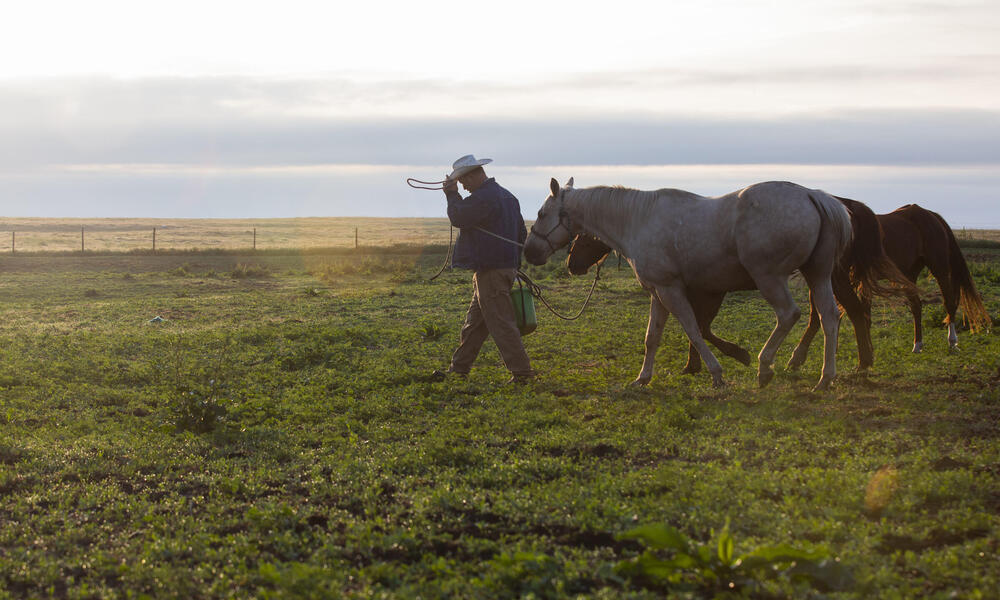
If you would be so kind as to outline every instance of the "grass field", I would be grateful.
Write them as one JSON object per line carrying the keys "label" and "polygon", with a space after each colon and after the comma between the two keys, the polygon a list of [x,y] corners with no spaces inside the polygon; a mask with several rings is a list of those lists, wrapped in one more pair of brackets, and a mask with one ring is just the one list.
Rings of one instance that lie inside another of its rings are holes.
{"label": "grass field", "polygon": [[[816,345],[801,373],[782,369],[804,325],[800,323],[781,349],[775,382],[763,390],[755,387],[755,370],[721,357],[728,387],[713,390],[708,375],[680,376],[688,346],[675,320],[668,321],[652,385],[626,388],[641,366],[648,300],[628,271],[609,260],[590,309],[577,322],[558,321],[540,307],[540,327],[524,341],[540,378],[524,386],[504,387],[507,374],[490,342],[468,380],[427,381],[428,372],[447,365],[472,290],[468,273],[451,271],[428,283],[443,259],[443,246],[425,250],[220,254],[213,253],[1,256],[0,274],[0,597],[303,597],[634,598],[681,597],[990,598],[1000,586],[1000,336],[960,331],[960,352],[948,353],[934,283],[925,279],[925,351],[913,356],[909,312],[897,302],[879,301],[873,314],[876,367],[867,378],[852,373],[857,353],[849,321],[841,327],[838,380],[832,392],[813,394],[822,352]],[[773,314],[754,292],[729,296],[714,329],[757,354],[773,324]],[[591,281],[570,277],[554,261],[529,271],[559,309],[576,310]],[[986,247],[967,250],[970,266],[993,320],[1000,318],[1000,251]],[[792,280],[804,308],[806,290]]]}

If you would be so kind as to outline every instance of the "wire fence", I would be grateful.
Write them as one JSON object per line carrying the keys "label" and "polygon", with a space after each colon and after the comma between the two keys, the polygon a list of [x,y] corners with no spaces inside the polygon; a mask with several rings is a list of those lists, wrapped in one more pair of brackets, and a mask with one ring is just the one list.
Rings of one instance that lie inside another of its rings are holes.
{"label": "wire fence", "polygon": [[83,224],[60,220],[50,222],[40,219],[14,223],[0,221],[0,252],[6,251],[13,254],[82,252],[140,252],[214,250],[251,250],[387,247],[403,245],[443,245],[449,242],[449,225],[447,219],[371,219],[317,218],[308,219],[266,220],[256,223],[216,220],[190,220],[186,222],[131,223],[126,220],[96,220]]}

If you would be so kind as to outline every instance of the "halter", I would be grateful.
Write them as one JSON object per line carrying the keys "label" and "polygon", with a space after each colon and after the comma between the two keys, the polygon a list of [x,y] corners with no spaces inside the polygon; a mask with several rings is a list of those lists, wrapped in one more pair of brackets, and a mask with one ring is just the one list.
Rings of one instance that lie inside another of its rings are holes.
{"label": "halter", "polygon": [[572,227],[572,223],[565,208],[564,201],[565,190],[561,190],[557,198],[558,204],[558,222],[545,234],[538,233],[535,229],[535,224],[532,224],[531,233],[545,241],[553,253],[559,250],[549,241],[549,236],[557,229],[561,226],[564,227],[571,237],[573,233]]}

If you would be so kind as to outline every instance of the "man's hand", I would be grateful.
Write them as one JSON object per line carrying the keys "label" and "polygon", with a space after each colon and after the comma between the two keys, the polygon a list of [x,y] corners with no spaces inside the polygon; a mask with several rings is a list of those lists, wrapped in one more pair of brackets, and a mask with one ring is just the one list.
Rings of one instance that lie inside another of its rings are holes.
{"label": "man's hand", "polygon": [[443,185],[443,190],[446,194],[449,192],[457,192],[457,179],[453,180],[446,176],[445,181]]}

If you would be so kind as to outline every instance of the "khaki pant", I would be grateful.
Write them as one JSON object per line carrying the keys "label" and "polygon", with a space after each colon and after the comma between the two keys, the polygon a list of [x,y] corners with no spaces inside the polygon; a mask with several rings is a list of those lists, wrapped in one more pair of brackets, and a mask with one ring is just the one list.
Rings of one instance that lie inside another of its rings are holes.
{"label": "khaki pant", "polygon": [[516,273],[516,268],[477,271],[473,276],[474,292],[461,333],[459,346],[452,357],[450,370],[459,373],[468,373],[487,337],[492,336],[506,366],[513,374],[530,376],[532,372],[529,359],[523,345],[517,324],[510,293]]}

